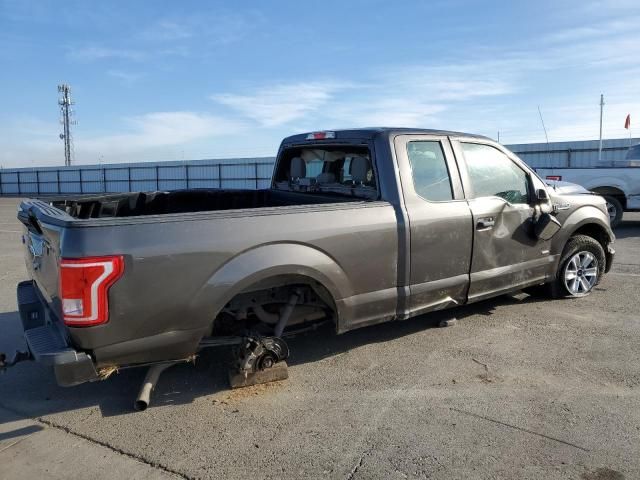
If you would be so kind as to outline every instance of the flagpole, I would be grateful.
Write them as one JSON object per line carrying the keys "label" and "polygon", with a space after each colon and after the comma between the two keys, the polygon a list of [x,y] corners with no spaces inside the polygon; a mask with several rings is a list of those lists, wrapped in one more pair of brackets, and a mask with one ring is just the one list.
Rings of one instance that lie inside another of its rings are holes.
{"label": "flagpole", "polygon": [[603,113],[604,99],[603,94],[601,94],[600,107],[600,118],[599,141],[598,158],[598,162],[601,162],[602,152],[602,133],[603,117]]}

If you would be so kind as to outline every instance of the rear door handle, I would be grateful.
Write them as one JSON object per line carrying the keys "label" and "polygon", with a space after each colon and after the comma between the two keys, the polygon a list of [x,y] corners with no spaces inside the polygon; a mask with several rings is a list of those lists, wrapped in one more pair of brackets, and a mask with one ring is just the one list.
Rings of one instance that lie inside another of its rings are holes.
{"label": "rear door handle", "polygon": [[477,230],[482,230],[491,229],[495,224],[495,218],[493,217],[485,217],[478,219],[477,226],[476,225]]}

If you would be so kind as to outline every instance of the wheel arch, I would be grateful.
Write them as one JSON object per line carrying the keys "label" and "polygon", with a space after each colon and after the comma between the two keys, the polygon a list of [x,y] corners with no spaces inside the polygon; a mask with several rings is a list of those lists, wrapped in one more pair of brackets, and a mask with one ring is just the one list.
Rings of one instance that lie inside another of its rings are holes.
{"label": "wheel arch", "polygon": [[603,186],[599,186],[590,188],[591,191],[598,194],[602,196],[611,196],[617,199],[622,205],[623,209],[627,209],[627,201],[625,192],[620,187],[608,185]]}
{"label": "wheel arch", "polygon": [[[570,239],[577,235],[585,235],[595,239],[602,247],[605,253],[606,262],[605,273],[610,270],[613,259],[613,253],[610,251],[609,246],[615,238],[611,230],[604,221],[598,217],[587,217],[575,222],[568,222],[572,220],[570,216],[562,227],[567,227],[567,232],[562,238],[562,242],[556,242],[554,252],[561,255]],[[604,215],[598,210],[602,216]]]}
{"label": "wheel arch", "polygon": [[260,246],[241,253],[230,260],[212,274],[203,287],[193,299],[192,308],[202,312],[207,321],[211,322],[230,301],[239,294],[257,288],[289,280],[295,284],[307,284],[319,293],[323,288],[330,295],[337,325],[342,314],[338,300],[353,295],[352,287],[346,274],[336,261],[325,253],[313,247],[295,243],[279,243]]}

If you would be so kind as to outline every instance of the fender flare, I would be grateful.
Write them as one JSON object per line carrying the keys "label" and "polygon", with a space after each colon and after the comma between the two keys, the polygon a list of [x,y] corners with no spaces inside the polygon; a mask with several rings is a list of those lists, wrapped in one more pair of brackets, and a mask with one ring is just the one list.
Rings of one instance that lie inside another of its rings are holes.
{"label": "fender flare", "polygon": [[626,196],[626,191],[628,191],[628,185],[620,180],[622,179],[606,176],[584,182],[583,187],[591,191],[598,189],[602,189],[611,188],[619,190]]}
{"label": "fender flare", "polygon": [[591,205],[585,205],[570,214],[563,223],[561,231],[552,239],[551,254],[558,254],[558,260],[567,242],[576,231],[587,225],[595,225],[605,233],[610,241],[614,241],[615,237],[608,223],[608,219],[600,209]]}
{"label": "fender flare", "polygon": [[[288,242],[262,245],[240,253],[228,261],[215,271],[192,300],[191,306],[195,311],[208,312],[203,321],[211,322],[230,300],[255,283],[280,275],[300,275],[316,281],[326,288],[333,298],[336,308],[340,308],[338,300],[353,295],[353,288],[346,274],[336,261],[324,252],[308,245]],[[336,311],[336,315],[339,319],[341,311]]]}

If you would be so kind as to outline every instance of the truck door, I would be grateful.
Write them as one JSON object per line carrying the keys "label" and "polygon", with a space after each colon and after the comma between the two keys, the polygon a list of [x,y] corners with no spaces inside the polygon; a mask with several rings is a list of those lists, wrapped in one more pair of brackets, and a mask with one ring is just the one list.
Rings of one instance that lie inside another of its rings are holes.
{"label": "truck door", "polygon": [[532,180],[523,166],[511,158],[496,145],[474,139],[459,139],[451,141],[459,165],[465,192],[473,217],[474,235],[468,301],[475,301],[542,281],[552,273],[553,257],[549,254],[550,242],[537,239],[533,233],[533,222],[535,202],[532,190]]}
{"label": "truck door", "polygon": [[405,316],[413,316],[422,313],[464,303],[468,287],[473,235],[471,211],[464,197],[460,178],[448,138],[429,135],[400,135],[394,141],[405,205],[409,222],[408,282],[409,286],[408,300],[404,310]]}

